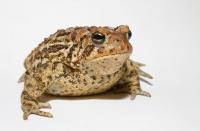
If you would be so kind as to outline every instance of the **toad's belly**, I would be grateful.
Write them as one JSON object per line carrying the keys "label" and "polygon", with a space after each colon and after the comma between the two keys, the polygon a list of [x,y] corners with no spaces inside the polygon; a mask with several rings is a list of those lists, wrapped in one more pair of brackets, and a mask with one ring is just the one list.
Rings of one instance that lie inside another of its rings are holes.
{"label": "toad's belly", "polygon": [[46,91],[47,94],[49,94],[63,96],[80,96],[96,94],[104,92],[112,88],[119,80],[122,76],[123,74],[123,70],[122,70],[115,72],[115,73],[103,76],[89,76],[75,75],[64,78],[64,77],[57,80],[52,81],[49,85]]}

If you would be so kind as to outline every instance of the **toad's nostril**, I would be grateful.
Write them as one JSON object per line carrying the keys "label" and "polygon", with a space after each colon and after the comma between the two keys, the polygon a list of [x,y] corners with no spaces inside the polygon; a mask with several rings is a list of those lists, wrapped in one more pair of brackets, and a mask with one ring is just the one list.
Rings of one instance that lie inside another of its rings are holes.
{"label": "toad's nostril", "polygon": [[115,42],[120,42],[120,39],[117,38],[117,39],[112,40]]}

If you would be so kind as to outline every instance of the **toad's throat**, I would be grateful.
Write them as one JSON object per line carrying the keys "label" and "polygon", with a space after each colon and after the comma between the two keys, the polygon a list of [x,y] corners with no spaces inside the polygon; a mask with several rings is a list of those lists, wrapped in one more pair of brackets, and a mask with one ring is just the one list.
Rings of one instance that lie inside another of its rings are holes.
{"label": "toad's throat", "polygon": [[129,57],[130,55],[130,53],[122,53],[124,54],[111,55],[98,58],[88,61],[84,63],[82,68],[84,68],[82,69],[90,72],[90,73],[94,72],[97,75],[103,75],[112,74],[118,71],[122,67]]}

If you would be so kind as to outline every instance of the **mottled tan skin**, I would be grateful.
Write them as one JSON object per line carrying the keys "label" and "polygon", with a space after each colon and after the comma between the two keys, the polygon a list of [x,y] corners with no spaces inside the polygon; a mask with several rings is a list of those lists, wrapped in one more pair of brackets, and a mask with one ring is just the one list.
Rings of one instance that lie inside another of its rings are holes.
{"label": "mottled tan skin", "polygon": [[[137,95],[151,96],[148,92],[142,90],[140,87],[139,75],[150,78],[152,78],[150,75],[142,71],[139,67],[144,65],[130,60],[129,57],[132,52],[132,47],[129,41],[128,34],[130,31],[128,26],[122,25],[115,28],[109,27],[78,27],[59,30],[55,33],[44,39],[44,41],[36,48],[30,54],[25,61],[26,72],[22,76],[18,82],[24,82],[24,89],[21,96],[22,109],[24,113],[24,119],[27,119],[30,114],[35,114],[47,117],[52,117],[52,114],[39,110],[42,108],[51,108],[49,104],[40,102],[38,98],[45,93],[53,95],[64,96],[80,96],[98,94],[106,91],[112,88],[116,85],[122,85],[130,94],[132,99]],[[96,32],[98,32],[105,35],[105,41],[101,44],[93,42],[92,35]],[[118,92],[125,90],[122,87]]]}

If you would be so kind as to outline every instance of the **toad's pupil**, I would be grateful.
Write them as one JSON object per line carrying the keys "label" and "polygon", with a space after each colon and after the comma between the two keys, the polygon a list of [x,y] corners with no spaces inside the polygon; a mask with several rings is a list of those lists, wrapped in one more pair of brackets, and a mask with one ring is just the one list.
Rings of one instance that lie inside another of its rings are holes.
{"label": "toad's pupil", "polygon": [[97,32],[93,34],[92,35],[92,41],[97,44],[102,44],[105,40],[105,35],[101,33]]}

